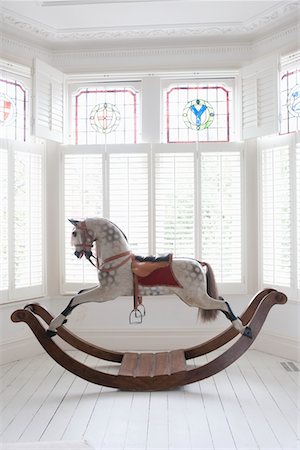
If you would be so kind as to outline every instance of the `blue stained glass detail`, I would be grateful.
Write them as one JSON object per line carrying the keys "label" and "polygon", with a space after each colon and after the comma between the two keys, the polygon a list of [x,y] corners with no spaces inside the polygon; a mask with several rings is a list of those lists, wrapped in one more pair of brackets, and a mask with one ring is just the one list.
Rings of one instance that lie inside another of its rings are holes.
{"label": "blue stained glass detail", "polygon": [[183,111],[183,120],[185,124],[188,128],[199,130],[207,129],[213,123],[214,117],[214,109],[210,103],[202,99],[194,99],[196,100],[189,101],[186,105]]}
{"label": "blue stained glass detail", "polygon": [[296,84],[291,90],[288,96],[288,103],[287,101],[289,113],[290,112],[293,116],[299,117],[300,115],[300,85]]}

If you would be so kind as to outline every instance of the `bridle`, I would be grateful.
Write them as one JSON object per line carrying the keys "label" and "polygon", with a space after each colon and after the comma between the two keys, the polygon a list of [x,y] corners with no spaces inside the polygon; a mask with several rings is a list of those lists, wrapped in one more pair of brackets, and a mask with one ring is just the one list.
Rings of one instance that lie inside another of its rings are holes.
{"label": "bridle", "polygon": [[[83,221],[76,225],[76,229],[80,230],[82,234],[81,235],[83,242],[79,244],[74,244],[75,248],[76,248],[75,255],[81,258],[84,254],[86,258],[92,265],[98,269],[99,267],[98,257],[95,257],[92,252],[92,248],[94,240],[95,240],[88,230],[85,221]],[[77,247],[80,247],[82,250],[82,254],[80,255],[81,252],[77,252]],[[96,259],[96,263],[95,265],[91,259],[92,258]]]}
{"label": "bridle", "polygon": [[[95,257],[92,252],[92,247],[95,240],[88,230],[85,221],[83,221],[76,225],[76,229],[80,230],[82,234],[81,236],[83,240],[83,242],[79,244],[74,244],[75,248],[80,247],[82,250],[82,255],[78,256],[81,252],[75,251],[75,255],[79,257],[81,258],[84,254],[86,258],[94,267],[103,272],[109,272],[117,269],[125,264],[130,260],[132,256],[132,252],[130,251],[123,252],[119,254],[109,257],[102,261],[102,265],[99,265],[99,260],[98,256]],[[124,257],[127,257],[115,266],[112,266],[108,268],[104,268],[105,264]],[[93,258],[97,261],[95,265],[91,259]],[[123,236],[127,239],[125,235]]]}

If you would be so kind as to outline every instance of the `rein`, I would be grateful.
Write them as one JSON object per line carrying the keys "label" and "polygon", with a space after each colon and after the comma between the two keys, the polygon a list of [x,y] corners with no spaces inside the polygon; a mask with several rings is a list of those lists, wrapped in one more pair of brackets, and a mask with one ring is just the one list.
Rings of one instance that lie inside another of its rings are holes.
{"label": "rein", "polygon": [[[99,269],[100,270],[103,272],[109,272],[117,269],[125,264],[132,258],[132,254],[131,251],[127,251],[110,257],[104,260],[102,264]],[[116,260],[126,256],[128,257],[115,266],[110,267],[106,269],[103,268],[104,265],[109,262]]]}
{"label": "rein", "polygon": [[[86,258],[94,267],[98,269],[99,267],[98,258],[93,255],[91,250],[93,245],[94,240],[92,235],[89,232],[86,225],[85,221],[81,223],[79,224],[81,225],[77,225],[77,229],[78,228],[83,232],[85,241],[80,244],[74,244],[75,248],[80,247],[82,247],[84,250]],[[90,251],[90,255],[89,257],[86,255],[86,251]],[[95,265],[91,259],[92,256],[96,261]]]}

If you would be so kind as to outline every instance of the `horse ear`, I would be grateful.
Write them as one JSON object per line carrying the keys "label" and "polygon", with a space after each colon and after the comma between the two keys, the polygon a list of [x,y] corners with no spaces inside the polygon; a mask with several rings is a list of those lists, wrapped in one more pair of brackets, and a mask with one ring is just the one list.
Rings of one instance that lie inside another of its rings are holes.
{"label": "horse ear", "polygon": [[77,220],[72,219],[68,219],[71,224],[76,227],[79,223],[79,221]]}

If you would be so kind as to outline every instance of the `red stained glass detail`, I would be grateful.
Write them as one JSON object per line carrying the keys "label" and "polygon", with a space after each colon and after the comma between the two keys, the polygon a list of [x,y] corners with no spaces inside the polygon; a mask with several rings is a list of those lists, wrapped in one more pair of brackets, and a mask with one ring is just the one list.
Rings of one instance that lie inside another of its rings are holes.
{"label": "red stained glass detail", "polygon": [[[94,94],[103,94],[104,96],[108,94],[113,94],[117,96],[115,100],[118,100],[118,95],[125,94],[132,96],[133,104],[129,106],[132,107],[132,114],[131,118],[133,121],[133,137],[131,141],[135,144],[137,141],[137,94],[133,90],[124,88],[125,89],[98,89],[90,90],[86,89],[82,90],[77,94],[75,96],[75,143],[78,144],[79,142],[79,99],[82,95],[88,96]],[[89,120],[91,111],[98,105],[112,103],[110,102],[106,102],[105,98],[103,101],[101,99],[94,104],[94,105],[89,107],[89,110],[86,105],[86,120]],[[128,106],[120,96],[120,103],[116,107],[119,109],[123,109],[120,107]],[[101,133],[100,129],[97,131],[93,126],[94,133]],[[126,120],[126,118],[121,116],[121,119]],[[85,133],[90,133],[86,128]],[[124,142],[116,142],[119,143],[126,143]],[[106,134],[105,132],[102,134]]]}
{"label": "red stained glass detail", "polygon": [[[27,93],[25,89],[22,84],[16,81],[12,81],[4,79],[0,79],[0,93],[2,90],[2,101],[0,106],[1,112],[1,117],[0,124],[4,127],[10,127],[13,133],[14,139],[26,140],[27,118]],[[5,123],[9,117],[13,112],[15,117],[12,117],[12,119],[9,123]],[[7,93],[9,86],[13,88],[13,92]],[[2,89],[7,85],[6,92],[3,92]],[[20,121],[15,120],[19,117],[21,117]]]}

